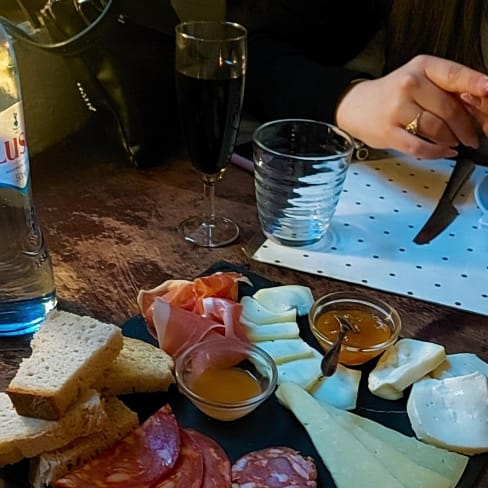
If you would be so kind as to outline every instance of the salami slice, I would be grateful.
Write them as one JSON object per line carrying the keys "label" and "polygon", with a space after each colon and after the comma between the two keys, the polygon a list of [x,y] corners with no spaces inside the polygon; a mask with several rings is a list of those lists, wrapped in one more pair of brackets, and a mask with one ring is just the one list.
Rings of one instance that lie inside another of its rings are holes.
{"label": "salami slice", "polygon": [[234,463],[232,467],[232,488],[238,488],[242,487],[249,488],[268,487],[266,488],[306,487],[317,488],[317,473],[314,460],[310,457],[305,457],[295,450],[287,447],[272,447],[256,451],[251,452],[243,456]]}
{"label": "salami slice", "polygon": [[176,463],[180,452],[180,431],[175,417],[169,405],[165,405],[149,418],[141,425],[135,429],[113,447],[103,452],[99,456],[63,477],[52,483],[52,488],[115,488],[119,487],[128,488],[146,488],[153,485],[166,476],[172,470]]}
{"label": "salami slice", "polygon": [[203,455],[199,445],[184,429],[180,429],[181,448],[179,457],[174,469],[170,475],[155,485],[154,488],[201,488],[204,472],[204,466]]}
{"label": "salami slice", "polygon": [[198,444],[203,454],[204,466],[204,474],[202,488],[231,488],[231,464],[227,455],[221,446],[214,440],[200,432],[192,429],[186,429],[186,431]]}

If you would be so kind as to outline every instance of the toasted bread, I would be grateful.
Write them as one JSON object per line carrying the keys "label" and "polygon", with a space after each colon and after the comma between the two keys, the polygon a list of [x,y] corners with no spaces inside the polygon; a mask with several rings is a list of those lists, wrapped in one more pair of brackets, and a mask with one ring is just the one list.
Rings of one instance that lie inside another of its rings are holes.
{"label": "toasted bread", "polygon": [[6,390],[18,414],[24,416],[53,420],[61,418],[71,404],[75,402],[81,393],[90,387],[119,353],[122,347],[122,335],[119,327],[101,322],[88,316],[81,316],[62,311],[58,311],[50,315],[34,335],[31,343],[32,355],[22,361],[16,374],[8,386]]}
{"label": "toasted bread", "polygon": [[156,346],[134,338],[123,337],[123,347],[119,354],[100,378],[98,382],[93,386],[105,395],[116,395],[134,393],[147,393],[161,391],[167,391],[170,385],[174,383],[175,379],[173,374],[174,362],[171,356]]}
{"label": "toasted bread", "polygon": [[71,406],[60,420],[56,421],[32,418],[18,415],[7,393],[0,393],[0,467],[8,464],[12,464],[25,458],[36,456],[45,451],[55,449],[64,446],[82,435],[88,435],[99,430],[106,421],[105,410],[99,393],[94,390],[87,390],[80,398],[78,402]]}

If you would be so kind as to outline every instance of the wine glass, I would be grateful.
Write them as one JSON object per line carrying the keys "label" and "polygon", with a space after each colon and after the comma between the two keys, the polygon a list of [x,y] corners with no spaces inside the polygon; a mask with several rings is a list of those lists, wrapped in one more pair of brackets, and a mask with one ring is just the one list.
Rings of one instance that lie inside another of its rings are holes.
{"label": "wine glass", "polygon": [[233,242],[239,236],[239,227],[228,218],[215,215],[215,184],[222,179],[234,148],[239,127],[244,88],[247,54],[247,30],[237,23],[212,21],[188,21],[176,25],[176,85],[180,117],[183,135],[192,164],[197,170],[204,185],[204,198],[207,208],[206,215],[190,217],[181,223],[179,227],[185,239],[197,245],[207,247],[219,247]]}

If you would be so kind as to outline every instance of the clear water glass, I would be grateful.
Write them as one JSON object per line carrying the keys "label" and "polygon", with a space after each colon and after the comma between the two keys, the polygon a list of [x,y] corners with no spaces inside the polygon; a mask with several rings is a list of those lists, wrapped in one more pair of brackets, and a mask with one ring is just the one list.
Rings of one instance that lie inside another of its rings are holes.
{"label": "clear water glass", "polygon": [[349,134],[335,126],[327,123],[305,119],[283,119],[268,122],[257,127],[253,134],[253,150],[255,166],[255,187],[258,215],[263,233],[269,239],[280,244],[290,246],[303,246],[310,245],[324,238],[337,207],[353,152],[354,142]]}

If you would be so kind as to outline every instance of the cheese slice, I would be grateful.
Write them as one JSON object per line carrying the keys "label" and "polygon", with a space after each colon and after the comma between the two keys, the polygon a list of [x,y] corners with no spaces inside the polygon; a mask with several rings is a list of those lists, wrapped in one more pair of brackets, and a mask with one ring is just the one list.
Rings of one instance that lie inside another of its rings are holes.
{"label": "cheese slice", "polygon": [[351,487],[372,488],[384,487],[393,488],[401,488],[405,486],[392,476],[372,451],[364,446],[349,430],[342,427],[311,395],[298,385],[291,383],[281,383],[275,393],[279,401],[285,406],[290,409],[306,430],[312,442],[331,475],[337,487],[347,488]]}
{"label": "cheese slice", "polygon": [[306,389],[311,388],[318,380],[321,375],[320,362],[321,364],[322,354],[314,350],[314,356],[307,358],[299,359],[280,364],[277,365],[278,375],[278,384],[285,382],[290,382],[295,383]]}
{"label": "cheese slice", "polygon": [[488,378],[481,373],[476,372],[466,375],[447,378],[439,380],[427,377],[416,382],[413,386],[407,402],[407,412],[413,429],[417,437],[423,441],[468,455],[488,452]]}
{"label": "cheese slice", "polygon": [[367,431],[356,426],[350,417],[335,415],[331,414],[334,419],[339,425],[353,434],[356,439],[374,454],[375,458],[379,460],[391,475],[407,488],[449,488],[452,482],[447,478],[436,472],[415,463],[409,457],[386,442]]}
{"label": "cheese slice", "polygon": [[273,324],[253,324],[250,322],[244,321],[241,317],[241,324],[250,342],[255,342],[266,341],[276,339],[284,339],[299,338],[299,328],[297,322],[285,322]]}
{"label": "cheese slice", "polygon": [[399,340],[385,351],[380,358],[377,364],[370,373],[368,377],[368,386],[370,391],[377,396],[391,400],[402,398],[404,390],[413,383],[427,374],[441,364],[444,360],[446,356],[444,347],[438,344],[423,341],[415,339],[405,338]]}
{"label": "cheese slice", "polygon": [[327,403],[341,409],[350,410],[356,408],[360,380],[361,378],[361,371],[345,367],[339,363],[336,371],[331,377],[320,377],[318,381],[311,387],[310,392],[314,398]]}
{"label": "cheese slice", "polygon": [[291,308],[280,311],[271,311],[258,302],[255,298],[248,296],[243,296],[240,302],[242,306],[241,317],[256,324],[265,324],[283,322],[292,322],[296,321],[296,308]]}
{"label": "cheese slice", "polygon": [[488,364],[482,360],[476,355],[472,353],[459,353],[455,354],[446,355],[445,361],[430,373],[429,376],[439,379],[443,379],[448,377],[461,376],[468,374],[473,373],[478,371],[488,377]]}
{"label": "cheese slice", "polygon": [[381,440],[406,456],[415,463],[437,473],[450,480],[451,486],[455,488],[461,478],[469,460],[467,456],[428,444],[420,441],[413,437],[408,436],[372,420],[353,413],[338,409],[324,402],[320,404],[335,418],[341,417],[342,421],[341,426],[347,424],[347,428],[354,433],[356,429],[361,429]]}
{"label": "cheese slice", "polygon": [[273,359],[276,364],[280,364],[285,362],[314,356],[314,349],[303,340],[300,338],[293,338],[291,339],[279,339],[259,342],[258,346],[266,351]]}
{"label": "cheese slice", "polygon": [[296,309],[298,315],[306,315],[314,303],[314,299],[310,288],[302,285],[283,285],[269,288],[263,288],[257,291],[253,296],[261,305],[274,312],[282,312],[292,309]]}

